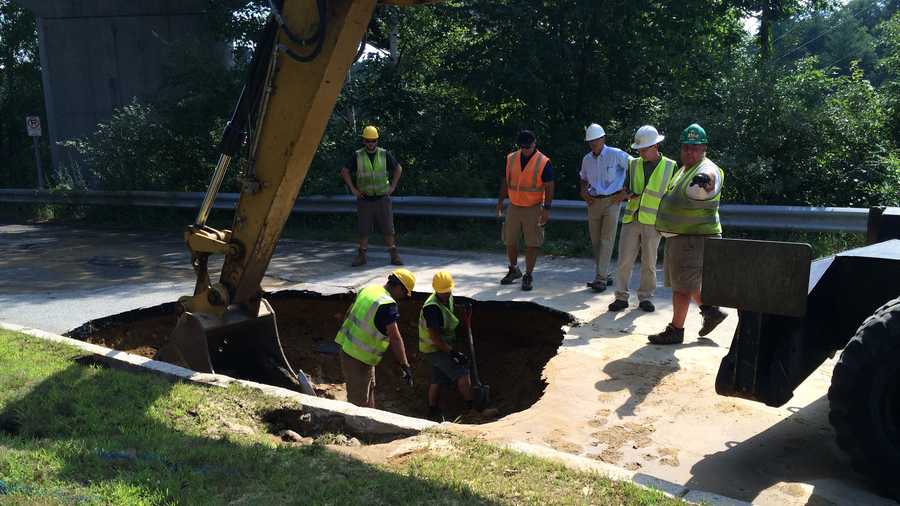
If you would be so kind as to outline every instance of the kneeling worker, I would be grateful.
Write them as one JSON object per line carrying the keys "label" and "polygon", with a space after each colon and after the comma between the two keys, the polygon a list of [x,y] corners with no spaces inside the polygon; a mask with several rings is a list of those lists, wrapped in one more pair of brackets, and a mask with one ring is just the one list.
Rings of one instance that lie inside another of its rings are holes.
{"label": "kneeling worker", "polygon": [[[456,386],[470,411],[474,409],[472,384],[468,366],[468,357],[459,351],[454,350],[452,346],[456,339],[456,330],[460,322],[454,313],[454,303],[452,292],[454,281],[450,273],[446,271],[439,271],[434,276],[432,285],[435,292],[424,302],[419,319],[419,351],[425,355],[432,367],[432,375],[428,393],[429,419],[439,422],[444,420],[439,404],[439,397],[441,386]],[[494,416],[498,411],[494,408],[480,410],[481,416]]]}
{"label": "kneeling worker", "polygon": [[398,324],[400,318],[398,301],[410,296],[414,288],[416,280],[412,272],[403,268],[392,271],[385,285],[369,285],[359,292],[338,333],[335,341],[341,348],[340,356],[342,372],[346,383],[348,401],[358,406],[374,408],[375,367],[381,360],[390,344],[397,361],[401,364],[402,377],[411,388],[413,386],[412,373]]}

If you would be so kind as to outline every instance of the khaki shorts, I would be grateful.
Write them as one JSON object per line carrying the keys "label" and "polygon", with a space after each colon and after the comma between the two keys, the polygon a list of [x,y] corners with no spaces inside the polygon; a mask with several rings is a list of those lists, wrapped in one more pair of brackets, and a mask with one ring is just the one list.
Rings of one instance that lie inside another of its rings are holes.
{"label": "khaki shorts", "polygon": [[722,237],[718,235],[706,236],[692,235],[680,235],[666,238],[664,261],[664,285],[671,288],[675,291],[685,293],[699,292],[702,285],[704,242],[707,238]]}
{"label": "khaki shorts", "polygon": [[544,242],[544,226],[540,226],[540,221],[542,206],[538,205],[527,207],[522,207],[510,205],[507,211],[506,218],[504,224],[502,237],[505,245],[517,244],[520,236],[524,234],[526,247],[541,247]]}
{"label": "khaki shorts", "polygon": [[395,235],[393,220],[392,205],[390,196],[386,196],[376,200],[357,199],[358,221],[358,233],[360,237],[368,237],[373,231],[376,224],[379,231],[384,235]]}
{"label": "khaki shorts", "polygon": [[367,407],[374,404],[375,380],[375,367],[366,364],[348,355],[342,350],[340,354],[341,368],[346,385],[348,402],[360,406]]}

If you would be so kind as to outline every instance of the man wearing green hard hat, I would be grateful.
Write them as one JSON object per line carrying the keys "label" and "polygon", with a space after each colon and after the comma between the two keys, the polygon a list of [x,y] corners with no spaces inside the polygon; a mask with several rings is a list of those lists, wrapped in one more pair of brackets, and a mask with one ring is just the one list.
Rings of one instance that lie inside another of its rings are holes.
{"label": "man wearing green hard hat", "polygon": [[664,331],[648,337],[652,344],[681,344],[684,339],[684,325],[691,299],[699,305],[703,323],[698,335],[706,336],[727,317],[717,306],[703,305],[700,297],[703,266],[704,240],[711,237],[721,237],[722,230],[718,211],[724,177],[723,170],[706,157],[708,138],[706,131],[696,123],[684,129],[680,135],[682,165],[660,203],[656,221],[656,228],[666,239],[664,263],[664,274],[665,286],[673,288],[673,318]]}

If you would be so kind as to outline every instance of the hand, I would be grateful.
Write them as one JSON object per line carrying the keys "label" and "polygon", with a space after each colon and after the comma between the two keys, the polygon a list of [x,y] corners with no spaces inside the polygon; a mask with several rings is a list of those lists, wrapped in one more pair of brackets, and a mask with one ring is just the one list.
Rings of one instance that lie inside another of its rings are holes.
{"label": "hand", "polygon": [[550,217],[550,211],[547,209],[542,209],[541,213],[541,217],[539,223],[540,226],[544,226],[549,221]]}
{"label": "hand", "polygon": [[413,376],[411,368],[409,365],[401,366],[401,377],[407,384],[411,388],[415,387],[414,386]]}
{"label": "hand", "polygon": [[694,176],[691,181],[689,186],[698,186],[702,188],[708,192],[711,192],[714,188],[712,181],[709,175],[700,173]]}
{"label": "hand", "polygon": [[355,188],[351,188],[351,193],[358,199],[362,198],[363,196],[361,192],[357,189]]}
{"label": "hand", "polygon": [[469,360],[467,356],[461,352],[457,351],[451,351],[450,354],[453,361],[458,365],[466,366]]}
{"label": "hand", "polygon": [[386,194],[386,196],[391,196],[395,191],[397,186],[393,185],[391,186],[390,186]]}
{"label": "hand", "polygon": [[498,217],[502,217],[503,215],[503,202],[498,202],[496,206],[496,216]]}
{"label": "hand", "polygon": [[590,195],[587,191],[583,190],[582,189],[581,195],[582,199],[586,202],[586,204],[590,206],[595,200],[595,198]]}

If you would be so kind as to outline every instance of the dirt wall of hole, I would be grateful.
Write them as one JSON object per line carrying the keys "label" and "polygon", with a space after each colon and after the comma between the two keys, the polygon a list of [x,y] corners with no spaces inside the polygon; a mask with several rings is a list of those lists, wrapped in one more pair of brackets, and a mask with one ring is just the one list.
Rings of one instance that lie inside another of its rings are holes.
{"label": "dirt wall of hole", "polygon": [[[575,322],[571,315],[527,302],[474,301],[459,296],[457,300],[473,303],[472,329],[481,382],[491,386],[491,399],[502,415],[527,409],[541,397],[546,386],[542,376],[544,366],[556,353],[563,339],[562,327]],[[347,294],[327,296],[305,291],[281,291],[266,295],[275,310],[281,342],[287,359],[295,369],[300,369],[310,375],[320,395],[346,401],[346,395],[334,338],[355,295]],[[390,349],[376,369],[376,408],[422,418],[427,412],[426,397],[431,371],[426,359],[418,350],[417,322],[422,303],[427,295],[416,293],[413,298],[400,303],[400,329],[404,337],[407,354],[415,374],[415,388],[411,389],[401,381],[398,365]],[[72,337],[120,350],[151,357],[165,344],[177,321],[174,302],[150,308],[136,310],[89,322],[66,334]],[[454,417],[464,412],[464,406],[457,392],[444,389],[442,396],[446,415]],[[455,348],[469,354],[465,329],[460,327]]]}

